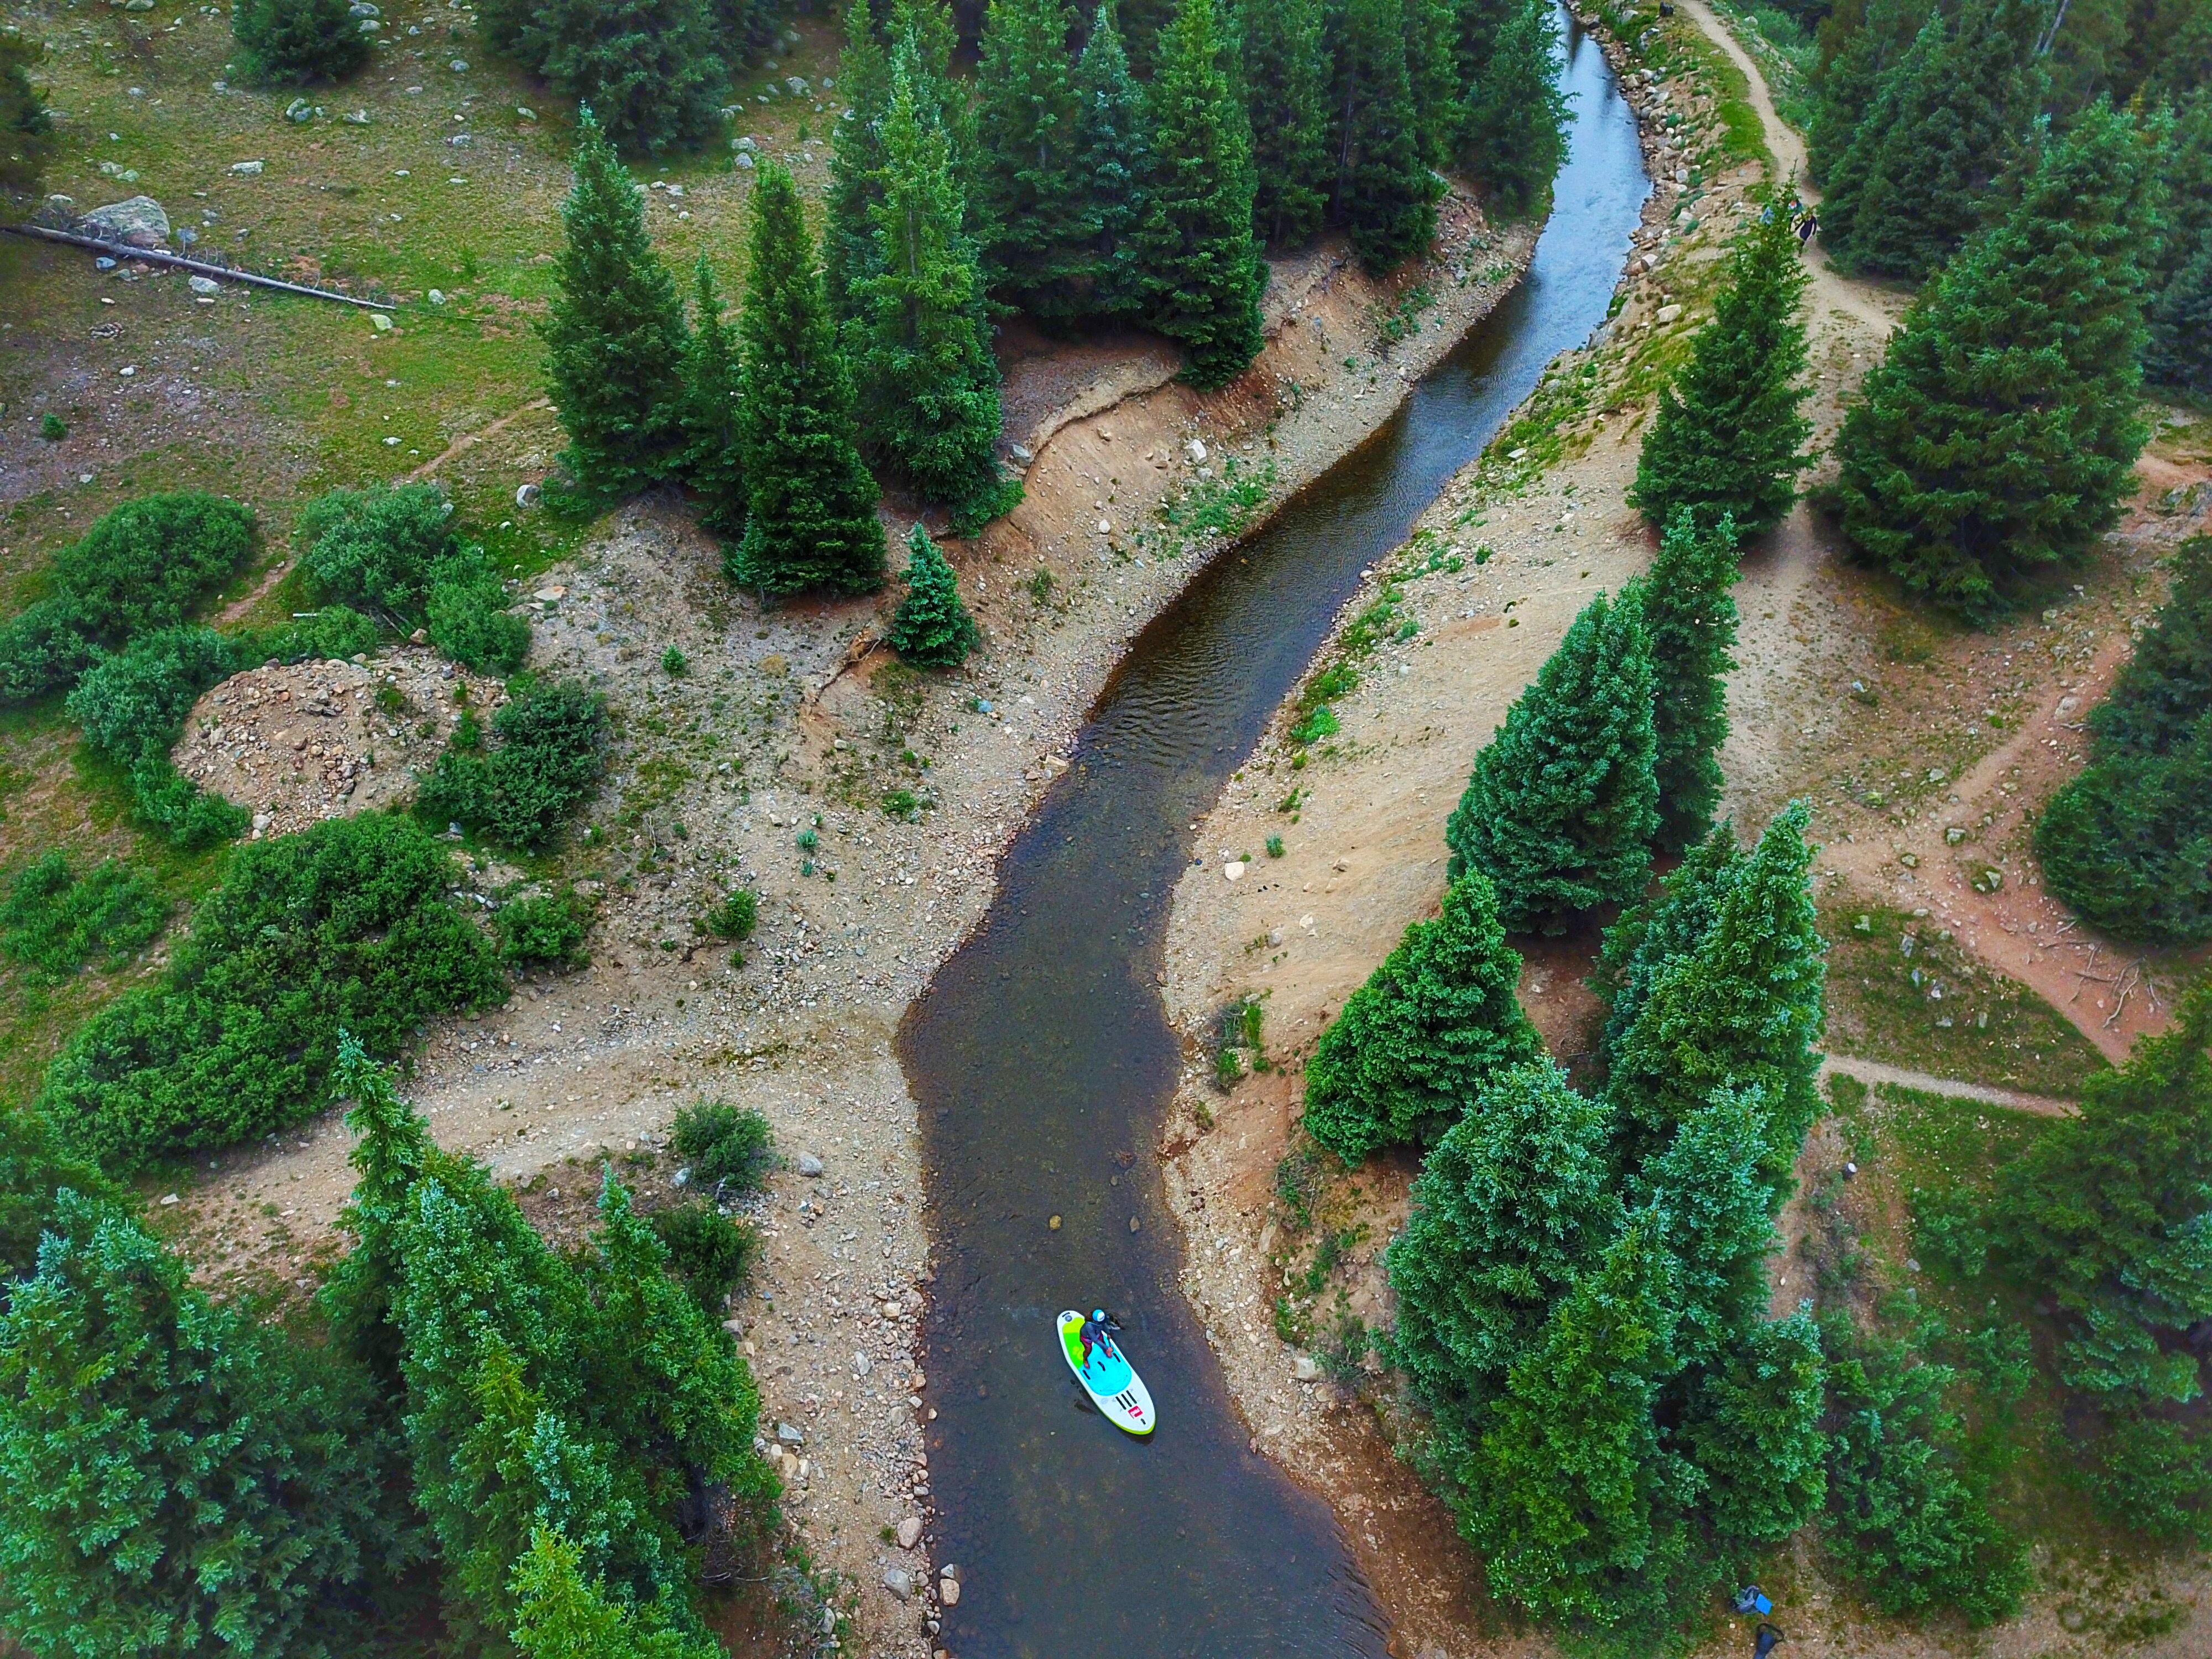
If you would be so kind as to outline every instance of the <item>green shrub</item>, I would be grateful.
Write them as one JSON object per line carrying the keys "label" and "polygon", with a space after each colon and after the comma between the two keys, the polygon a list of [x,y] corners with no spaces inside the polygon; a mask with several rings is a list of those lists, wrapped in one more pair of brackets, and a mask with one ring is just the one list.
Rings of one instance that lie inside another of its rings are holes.
{"label": "green shrub", "polygon": [[2212,937],[2212,713],[2199,722],[2195,739],[2168,755],[2120,754],[2095,763],[2055,793],[2035,826],[2034,844],[2050,889],[2091,924],[2121,939],[2183,945]]}
{"label": "green shrub", "polygon": [[247,77],[263,84],[301,85],[342,81],[359,70],[368,61],[372,50],[346,0],[238,0],[233,12],[234,33]]}
{"label": "green shrub", "polygon": [[325,1101],[341,1030],[351,1031],[372,1054],[395,1054],[433,1013],[494,1003],[505,994],[489,939],[448,899],[458,876],[447,852],[412,822],[393,816],[366,814],[320,823],[304,833],[240,846],[159,982],[128,992],[79,1030],[49,1067],[39,1102],[70,1143],[119,1171],[179,1152],[255,1137],[312,1115]]}
{"label": "green shrub", "polygon": [[695,931],[704,936],[741,942],[750,936],[757,923],[757,900],[751,890],[740,888],[731,892],[723,901],[711,908],[695,922]]}
{"label": "green shrub", "polygon": [[169,628],[140,636],[122,651],[100,660],[83,673],[65,704],[94,748],[127,769],[136,814],[142,822],[178,845],[191,848],[214,845],[239,835],[250,820],[244,808],[203,791],[176,770],[167,757],[194,702],[204,690],[240,670],[252,658],[238,643],[204,628]]}
{"label": "green shrub", "polygon": [[18,873],[0,908],[0,952],[54,982],[76,972],[87,960],[98,955],[110,970],[118,969],[161,933],[167,921],[170,907],[146,872],[113,860],[104,861],[79,878],[70,870],[64,853],[54,848]]}
{"label": "green shrub", "polygon": [[310,505],[301,518],[301,563],[313,590],[324,598],[380,615],[402,632],[424,625],[433,645],[463,665],[502,674],[516,672],[526,658],[531,636],[527,622],[507,613],[507,589],[479,544],[460,541],[452,524],[453,505],[434,484],[401,484],[331,491]]}
{"label": "green shrub", "polygon": [[344,659],[374,650],[380,641],[380,630],[373,619],[347,605],[334,602],[323,605],[316,613],[289,621],[279,628],[234,636],[241,664],[275,659],[290,664],[308,659]]}
{"label": "green shrub", "polygon": [[208,495],[187,492],[144,497],[112,508],[81,540],[62,550],[52,561],[51,592],[0,628],[0,706],[35,697],[71,684],[103,650],[117,650],[139,634],[177,626],[190,607],[240,569],[253,550],[253,518],[243,504]]}
{"label": "green shrub", "polygon": [[772,1133],[765,1118],[757,1110],[735,1107],[719,1100],[703,1100],[678,1113],[672,1138],[678,1154],[690,1165],[693,1182],[704,1188],[742,1192],[757,1189],[778,1160],[771,1147]]}
{"label": "green shrub", "polygon": [[726,1297],[743,1284],[750,1275],[761,1244],[756,1230],[732,1221],[705,1200],[698,1200],[654,1213],[649,1219],[669,1255],[671,1267],[702,1310],[718,1311]]}
{"label": "green shrub", "polygon": [[678,646],[670,645],[663,653],[660,662],[662,669],[672,678],[681,678],[687,673],[689,665],[688,659]]}
{"label": "green shrub", "polygon": [[569,811],[590,793],[601,770],[605,719],[604,697],[577,682],[518,678],[510,688],[510,701],[495,714],[491,728],[500,743],[487,753],[472,753],[455,738],[421,791],[416,811],[433,826],[450,822],[481,830],[518,848],[535,848],[547,841]]}
{"label": "green shrub", "polygon": [[41,438],[49,443],[59,443],[67,438],[69,429],[65,422],[56,414],[48,413],[41,417],[40,430]]}
{"label": "green shrub", "polygon": [[594,905],[589,899],[571,890],[529,896],[507,903],[492,917],[501,960],[511,967],[526,971],[541,966],[557,969],[580,968],[589,962],[586,944]]}

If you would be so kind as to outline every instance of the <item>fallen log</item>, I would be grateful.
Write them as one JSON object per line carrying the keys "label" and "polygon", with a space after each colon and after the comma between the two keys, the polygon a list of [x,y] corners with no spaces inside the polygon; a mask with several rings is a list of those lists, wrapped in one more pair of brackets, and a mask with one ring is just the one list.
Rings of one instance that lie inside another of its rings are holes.
{"label": "fallen log", "polygon": [[238,282],[277,291],[343,303],[375,311],[390,311],[396,308],[391,302],[370,300],[284,281],[182,256],[28,224],[0,224],[0,231],[81,248],[121,260],[133,259],[227,281]]}

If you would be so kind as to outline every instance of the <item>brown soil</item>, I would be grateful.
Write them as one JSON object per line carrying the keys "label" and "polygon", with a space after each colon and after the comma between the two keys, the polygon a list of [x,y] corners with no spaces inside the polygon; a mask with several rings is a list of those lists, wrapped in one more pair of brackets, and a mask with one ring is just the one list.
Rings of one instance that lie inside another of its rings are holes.
{"label": "brown soil", "polygon": [[[1443,890],[1443,827],[1474,756],[1588,599],[1644,568],[1655,542],[1626,501],[1648,398],[1581,422],[1560,464],[1526,483],[1472,465],[1427,514],[1415,549],[1489,547],[1486,563],[1424,574],[1429,557],[1381,562],[1347,618],[1394,585],[1420,630],[1363,661],[1359,690],[1332,704],[1343,726],[1334,744],[1300,750],[1288,741],[1291,705],[1199,829],[1203,864],[1185,872],[1170,920],[1165,996],[1192,1054],[1165,1145],[1170,1198],[1192,1238],[1184,1277],[1258,1443],[1331,1500],[1396,1630],[1395,1652],[1504,1654],[1527,1647],[1479,1597],[1480,1565],[1453,1537],[1449,1515],[1393,1456],[1388,1389],[1366,1386],[1367,1411],[1327,1378],[1297,1382],[1300,1354],[1275,1334],[1269,1311],[1290,1271],[1311,1261],[1317,1234],[1289,1237],[1275,1187],[1277,1165],[1297,1149],[1302,1063],[1330,1016]],[[1949,633],[1917,620],[1887,586],[1841,561],[1827,532],[1804,507],[1744,558],[1738,672],[1730,681],[1729,811],[1747,832],[1794,796],[1812,800],[1823,881],[1939,920],[1985,963],[2039,992],[2115,1059],[2170,1006],[2160,981],[2185,967],[2094,940],[2039,887],[2026,834],[2038,805],[2081,761],[2080,726],[2160,592],[2154,562],[2203,520],[2209,457],[2180,453],[2201,427],[2145,457],[2146,501],[2069,589],[1992,635]],[[1818,441],[1826,440],[1909,296],[1842,279],[1814,247],[1809,304]],[[1314,1303],[1317,1326],[1330,1301],[1373,1326],[1391,1317],[1379,1249],[1402,1219],[1413,1160],[1401,1157],[1324,1183],[1335,1210],[1316,1224],[1358,1235]],[[1600,1007],[1583,981],[1597,943],[1594,927],[1558,940],[1526,940],[1522,1002],[1570,1067],[1589,1058]],[[1719,235],[1641,239],[1613,336],[1634,339],[1672,283],[1692,284],[1757,174],[1747,168],[1704,198],[1697,216]],[[1792,1650],[1918,1653],[1950,1650],[1960,1634],[1871,1620],[1831,1591],[1802,1551]],[[1249,996],[1263,1000],[1269,1069],[1221,1097],[1211,1079],[1217,1010]],[[2048,1588],[2021,1618],[1980,1639],[1991,1653],[2075,1652],[2058,1622],[2073,1595]],[[2021,1109],[2063,1112],[2069,1103],[1929,1077],[1871,1058],[1838,1057],[1833,1068],[1874,1080],[1942,1087]],[[1802,143],[1780,123],[1752,64],[1698,0],[1682,9],[1745,70],[1783,173],[1802,174]],[[2205,1616],[2192,1613],[2141,1652],[2199,1651]],[[1776,1306],[1790,1307],[1807,1287],[1793,1254],[1777,1256]],[[2201,1573],[2194,1566],[2159,1578],[2193,1603]],[[1841,1154],[1816,1135],[1806,1170]],[[1805,1231],[1802,1205],[1784,1217],[1785,1241]],[[1726,1651],[1748,1644],[1747,1628],[1716,1637]],[[1990,867],[2006,878],[1994,893],[1972,885]],[[1281,856],[1245,860],[1273,836]]]}

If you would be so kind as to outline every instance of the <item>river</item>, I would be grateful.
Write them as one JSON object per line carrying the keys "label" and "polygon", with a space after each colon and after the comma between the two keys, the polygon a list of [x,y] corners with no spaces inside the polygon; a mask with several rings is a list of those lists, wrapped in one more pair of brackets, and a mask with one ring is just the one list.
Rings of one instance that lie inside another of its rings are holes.
{"label": "river", "polygon": [[[1171,890],[1192,854],[1188,830],[1253,745],[1370,563],[1400,544],[1434,495],[1481,449],[1558,354],[1583,343],[1605,318],[1648,190],[1633,120],[1600,50],[1567,21],[1572,143],[1527,280],[1420,383],[1393,420],[1207,571],[1136,641],[1081,735],[1070,765],[1005,857],[993,906],[908,1016],[898,1047],[921,1117],[936,1281],[924,1339],[931,1396],[941,1415],[926,1431],[942,1561],[958,1564],[963,1592],[941,1640],[957,1659],[1218,1659],[1383,1653],[1387,1626],[1327,1506],[1249,1446],[1196,1318],[1178,1290],[1179,1238],[1163,1198],[1154,1146],[1182,1060],[1155,987]],[[1054,1314],[1102,1303],[1114,1310],[1158,1404],[1160,1427],[1148,1442],[1127,1437],[1085,1403],[1055,1346]]]}

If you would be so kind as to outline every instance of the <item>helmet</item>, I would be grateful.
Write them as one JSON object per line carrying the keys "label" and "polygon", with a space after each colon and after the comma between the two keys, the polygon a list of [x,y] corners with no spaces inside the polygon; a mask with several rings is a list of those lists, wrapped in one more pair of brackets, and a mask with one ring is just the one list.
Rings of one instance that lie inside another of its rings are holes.
{"label": "helmet", "polygon": [[1094,1321],[1103,1322],[1106,1317],[1105,1310],[1102,1309],[1094,1309],[1091,1317]]}

